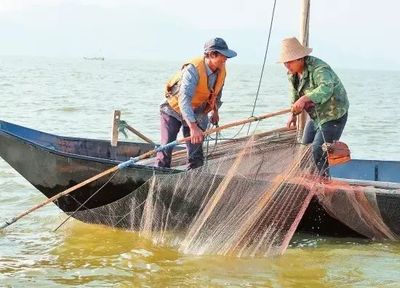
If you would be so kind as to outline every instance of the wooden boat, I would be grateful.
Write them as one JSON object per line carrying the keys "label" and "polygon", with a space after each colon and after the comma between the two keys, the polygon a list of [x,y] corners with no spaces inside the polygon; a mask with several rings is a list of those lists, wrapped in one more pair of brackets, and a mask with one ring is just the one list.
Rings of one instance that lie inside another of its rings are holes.
{"label": "wooden boat", "polygon": [[106,59],[103,57],[83,57],[84,60],[92,60],[103,61]]}
{"label": "wooden boat", "polygon": [[[0,156],[12,167],[48,198],[91,177],[119,164],[133,157],[154,149],[153,145],[145,143],[119,142],[117,147],[110,146],[110,141],[57,136],[0,120]],[[122,170],[109,180],[109,176],[91,183],[59,199],[55,203],[60,209],[78,219],[85,221],[76,211],[87,211],[108,205],[128,195],[155,174],[170,174],[170,177],[183,171],[179,169],[168,169],[142,165],[133,165]],[[400,162],[394,161],[360,160],[352,160],[346,164],[332,168],[331,173],[333,177],[350,178],[354,181],[367,181],[367,185],[389,188],[375,194],[383,219],[392,231],[400,235],[400,193],[394,193],[392,189],[400,189]],[[332,236],[361,236],[328,214],[319,203],[317,199],[313,199],[306,212],[298,228],[299,231]],[[134,196],[143,201],[148,195],[143,189],[141,194]],[[108,220],[99,218],[94,223],[109,224]],[[171,198],[170,191],[165,191],[165,201]]]}
{"label": "wooden boat", "polygon": [[[154,149],[153,145],[142,143],[126,143],[122,142],[116,147],[112,147],[109,141],[66,137],[62,137],[42,132],[2,121],[0,121],[0,155],[6,161],[27,180],[46,196],[50,197],[101,172],[133,157]],[[155,173],[173,173],[179,171],[139,165],[135,165],[123,171],[118,175],[91,199],[85,205],[86,209],[98,207],[112,202],[121,198],[134,189],[140,186]],[[77,190],[74,197],[64,197],[56,203],[64,212],[74,211],[106,181],[99,180],[92,184]]]}

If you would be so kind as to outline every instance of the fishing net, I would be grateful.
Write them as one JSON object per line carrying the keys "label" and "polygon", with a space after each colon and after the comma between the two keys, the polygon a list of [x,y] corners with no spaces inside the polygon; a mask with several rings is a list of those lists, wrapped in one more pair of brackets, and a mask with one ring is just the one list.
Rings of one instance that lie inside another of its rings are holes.
{"label": "fishing net", "polygon": [[[361,235],[375,239],[396,239],[396,234],[384,223],[373,191],[367,194],[364,187],[354,186],[341,182],[321,178],[312,158],[311,146],[297,144],[295,133],[287,132],[261,137],[253,137],[219,144],[211,149],[206,164],[200,168],[175,174],[153,176],[147,182],[124,198],[107,205],[94,209],[77,211],[73,217],[89,223],[96,223],[135,231],[157,244],[175,247],[184,253],[195,254],[212,254],[242,256],[267,256],[281,254],[286,250],[311,200],[315,196],[330,215],[344,223]],[[174,161],[177,166],[184,157],[178,155]]]}
{"label": "fishing net", "polygon": [[390,229],[383,219],[376,196],[378,192],[381,195],[390,192],[380,190],[376,188],[372,187],[352,186],[345,182],[336,180],[332,180],[321,187],[315,187],[318,191],[316,194],[321,204],[330,215],[344,223],[359,234],[374,240],[382,240],[386,239],[395,240],[399,239],[395,232]]}
{"label": "fishing net", "polygon": [[283,134],[279,136],[245,139],[229,143],[229,153],[223,145],[214,149],[203,167],[177,174],[163,175],[155,175],[143,185],[124,198],[111,204],[99,208],[76,212],[74,217],[90,223],[98,223],[137,231],[142,235],[151,239],[156,243],[173,246],[186,253],[195,254],[213,254],[247,256],[280,254],[284,252],[313,194],[310,184],[317,176],[309,147],[297,144],[293,133]]}

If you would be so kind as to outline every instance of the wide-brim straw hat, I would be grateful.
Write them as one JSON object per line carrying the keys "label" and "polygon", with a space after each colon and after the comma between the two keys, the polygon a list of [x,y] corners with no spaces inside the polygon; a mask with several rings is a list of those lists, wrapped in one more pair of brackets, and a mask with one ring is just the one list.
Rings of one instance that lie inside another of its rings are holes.
{"label": "wide-brim straw hat", "polygon": [[291,38],[287,38],[282,41],[281,51],[280,56],[278,63],[283,63],[291,61],[302,58],[308,55],[312,52],[312,48],[305,47],[301,45],[297,38],[293,37]]}

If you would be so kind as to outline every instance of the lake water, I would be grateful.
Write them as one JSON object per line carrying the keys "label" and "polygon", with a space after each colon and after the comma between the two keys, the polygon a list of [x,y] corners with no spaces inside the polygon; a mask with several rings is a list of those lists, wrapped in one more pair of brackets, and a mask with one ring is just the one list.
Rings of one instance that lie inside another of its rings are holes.
{"label": "lake water", "polygon": [[[135,234],[71,220],[59,230],[53,231],[65,217],[55,205],[49,205],[21,220],[0,233],[0,287],[171,287],[398,287],[400,280],[400,243],[382,243],[349,239],[312,238],[307,235],[297,235],[284,256],[269,258],[236,258],[216,256],[194,256],[181,254],[175,250],[156,246]],[[169,76],[179,67],[180,63],[165,63],[125,60],[90,61],[78,59],[20,58],[0,58],[0,119],[56,134],[89,138],[109,139],[110,135],[112,110],[122,110],[122,119],[157,142],[159,133],[158,105],[162,99],[163,86]],[[344,70],[336,69],[347,90],[351,105],[348,122],[342,138],[350,147],[353,158],[366,159],[400,160],[400,140],[397,126],[400,119],[400,72]],[[231,61],[223,96],[224,103],[221,112],[221,124],[250,117],[262,65],[236,65]],[[11,217],[46,199],[42,195],[0,158],[0,221]],[[283,66],[267,67],[257,105],[255,115],[281,110],[288,107],[288,85]],[[285,126],[287,115],[264,121],[257,126],[257,130],[266,130]],[[223,133],[227,138],[236,135],[239,127]],[[138,139],[130,135],[130,140]]]}

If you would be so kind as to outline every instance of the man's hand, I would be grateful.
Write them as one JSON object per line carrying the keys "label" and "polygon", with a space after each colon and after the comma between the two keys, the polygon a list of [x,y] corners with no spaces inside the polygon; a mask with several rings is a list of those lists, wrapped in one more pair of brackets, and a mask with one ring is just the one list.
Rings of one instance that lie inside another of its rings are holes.
{"label": "man's hand", "polygon": [[295,127],[296,125],[297,119],[296,115],[292,113],[287,123],[287,128]]}
{"label": "man's hand", "polygon": [[292,113],[296,115],[302,112],[305,107],[305,106],[307,102],[311,102],[310,98],[305,95],[303,96],[302,96],[293,104],[291,109]]}
{"label": "man's hand", "polygon": [[196,122],[189,122],[188,124],[189,126],[191,139],[191,143],[193,144],[197,144],[202,143],[204,138],[203,131],[198,127]]}
{"label": "man's hand", "polygon": [[212,110],[211,112],[210,121],[213,125],[217,125],[219,121],[219,115],[218,110]]}

